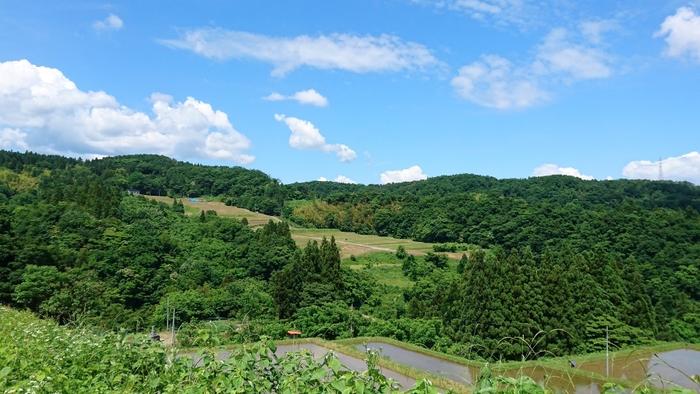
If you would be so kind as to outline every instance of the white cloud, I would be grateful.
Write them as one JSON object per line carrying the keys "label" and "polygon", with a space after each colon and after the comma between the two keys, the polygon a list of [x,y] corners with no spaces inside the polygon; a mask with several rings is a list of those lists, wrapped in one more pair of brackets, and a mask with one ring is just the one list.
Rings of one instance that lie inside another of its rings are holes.
{"label": "white cloud", "polygon": [[479,105],[504,110],[530,107],[550,100],[551,95],[545,87],[556,86],[563,81],[567,83],[585,79],[610,77],[613,73],[611,65],[612,57],[600,47],[602,33],[613,28],[613,22],[587,22],[580,26],[581,32],[574,34],[562,28],[554,28],[543,40],[543,44],[536,47],[536,54],[531,63],[517,66],[510,61],[497,55],[482,55],[480,60],[460,68],[457,76],[452,79],[452,85],[459,95]]}
{"label": "white cloud", "polygon": [[297,101],[302,104],[310,104],[321,107],[326,106],[328,102],[327,98],[318,93],[313,89],[309,89],[311,90],[302,91],[295,93],[291,98]]}
{"label": "white cloud", "polygon": [[7,135],[27,147],[42,152],[60,153],[92,157],[140,152],[157,153],[184,159],[197,157],[201,158],[233,160],[243,165],[252,162],[255,157],[242,153],[251,147],[250,141],[233,128],[226,113],[213,109],[211,105],[189,97],[183,102],[172,103],[172,96],[156,93],[151,96],[153,116],[120,105],[115,98],[102,91],[81,91],[57,69],[37,66],[25,60],[0,63],[0,127],[8,127],[14,131],[3,130],[3,142]]}
{"label": "white cloud", "polygon": [[341,183],[352,184],[356,184],[356,182],[351,179],[347,177],[342,175],[338,175],[334,180],[334,182]]}
{"label": "white cloud", "polygon": [[298,92],[291,96],[285,96],[276,92],[274,92],[268,96],[264,97],[263,96],[263,100],[271,101],[294,100],[298,101],[301,104],[311,104],[320,107],[325,107],[328,103],[327,98],[323,96],[313,89]]}
{"label": "white cloud", "polygon": [[700,15],[696,14],[694,10],[688,7],[682,7],[677,9],[676,14],[667,17],[661,25],[660,29],[654,33],[653,37],[660,37],[664,36],[668,46],[665,51],[666,55],[672,57],[682,57],[687,54],[692,58],[700,62]]}
{"label": "white cloud", "polygon": [[123,26],[123,21],[117,16],[111,13],[105,20],[99,21],[95,21],[92,25],[94,29],[98,31],[111,30],[120,30]]}
{"label": "white cloud", "polygon": [[331,152],[335,152],[338,159],[342,162],[352,162],[357,156],[355,152],[344,144],[327,144],[320,132],[311,122],[293,117],[288,117],[282,114],[275,114],[275,119],[280,122],[284,122],[289,128],[292,133],[289,139],[289,145],[294,148],[302,150],[320,150],[327,153]]}
{"label": "white cloud", "polygon": [[[670,157],[661,161],[661,167],[664,179],[678,181],[688,181],[700,186],[700,153],[695,151],[678,157]],[[622,171],[623,175],[629,178],[638,179],[650,179],[654,180],[659,178],[659,161],[654,162],[643,160],[641,161],[635,161],[631,162],[624,167]]]}
{"label": "white cloud", "polygon": [[[607,65],[611,57],[601,49],[586,43],[573,43],[569,38],[570,34],[565,28],[555,28],[545,38],[544,43],[538,48],[537,65],[540,69],[535,71],[550,73],[564,73],[571,76],[575,80],[598,78],[606,78],[612,75],[612,69]],[[600,40],[599,33],[594,39]],[[587,34],[591,34],[590,27]]]}
{"label": "white cloud", "polygon": [[586,21],[580,23],[580,29],[583,36],[587,38],[590,42],[594,44],[598,44],[602,43],[603,39],[602,35],[606,32],[617,29],[618,27],[618,21],[611,19],[606,20]]}
{"label": "white cloud", "polygon": [[28,150],[29,148],[26,142],[27,133],[20,131],[22,130],[16,129],[5,128],[0,130],[0,149],[11,150]]}
{"label": "white cloud", "polygon": [[160,40],[163,45],[173,48],[190,50],[204,57],[222,59],[253,59],[274,64],[273,76],[281,77],[298,67],[305,66],[321,69],[339,69],[359,73],[387,71],[422,70],[442,65],[426,47],[420,44],[411,42],[403,42],[399,37],[386,35],[376,37],[368,35],[364,36],[337,33],[312,37],[304,35],[292,38],[272,37],[240,31],[231,31],[218,28],[214,29],[205,28],[186,32],[180,39]]}
{"label": "white cloud", "polygon": [[317,181],[326,182],[328,181],[328,179],[324,177],[321,177],[317,179]]}
{"label": "white cloud", "polygon": [[445,9],[464,13],[475,19],[482,20],[493,20],[499,24],[507,24],[512,23],[518,25],[525,25],[533,21],[527,15],[536,15],[540,14],[537,7],[526,0],[411,0],[411,2],[426,5],[433,6],[439,9]]}
{"label": "white cloud", "polygon": [[396,183],[414,181],[419,180],[423,180],[428,178],[428,176],[422,172],[422,170],[418,165],[402,170],[388,171],[385,172],[380,175],[381,184]]}
{"label": "white cloud", "polygon": [[538,177],[542,176],[557,175],[564,175],[576,177],[585,180],[592,180],[595,178],[593,176],[585,175],[581,174],[578,169],[570,167],[559,167],[554,164],[545,164],[541,166],[536,168],[535,168],[531,176]]}
{"label": "white cloud", "polygon": [[483,55],[481,60],[460,68],[458,76],[452,79],[452,85],[461,96],[477,104],[487,107],[502,109],[521,108],[528,107],[546,101],[550,95],[538,87],[538,83],[525,69],[513,67],[512,63],[505,59],[495,55]]}
{"label": "white cloud", "polygon": [[287,99],[287,97],[276,92],[274,92],[269,95],[270,96],[263,97],[263,100],[270,101],[282,101]]}

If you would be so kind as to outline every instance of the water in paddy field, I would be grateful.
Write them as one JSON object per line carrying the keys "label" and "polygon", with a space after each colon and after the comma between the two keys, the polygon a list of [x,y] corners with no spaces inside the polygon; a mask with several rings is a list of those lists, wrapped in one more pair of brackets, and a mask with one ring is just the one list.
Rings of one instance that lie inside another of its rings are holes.
{"label": "water in paddy field", "polygon": [[[440,376],[466,385],[470,384],[477,375],[479,371],[479,367],[469,367],[445,361],[381,342],[371,342],[367,344],[367,349],[381,349],[381,354],[395,362],[428,372],[436,376]],[[364,345],[359,345],[354,346],[358,349],[364,351]]]}
{"label": "water in paddy field", "polygon": [[[304,349],[309,350],[317,359],[322,357],[330,351],[326,348],[314,344],[310,344],[289,345],[281,345],[277,347],[277,351],[276,353],[278,357],[289,352]],[[367,370],[367,365],[365,361],[360,359],[336,352],[336,354],[342,365],[348,369],[360,372],[363,372]],[[401,385],[404,390],[410,389],[415,384],[415,380],[393,371],[381,368],[381,372],[383,375],[396,381]]]}
{"label": "water in paddy field", "polygon": [[[303,344],[283,345],[279,345],[275,353],[279,358],[290,352],[298,351],[304,349],[310,351],[315,359],[322,359],[330,350],[321,346],[309,343],[301,343]],[[348,370],[363,372],[367,370],[367,366],[365,361],[360,359],[336,352],[336,355],[344,367]],[[403,390],[407,390],[414,386],[415,380],[406,376],[390,370],[381,368],[381,373],[388,378],[395,380],[402,386]],[[221,360],[225,360],[229,358],[231,353],[230,351],[220,350],[215,358]],[[181,353],[179,357],[190,357],[196,360],[196,353]]]}
{"label": "water in paddy field", "polygon": [[[382,349],[382,354],[395,362],[415,368],[466,385],[471,385],[478,375],[480,368],[457,364],[381,342],[372,342],[367,344],[367,349]],[[550,370],[540,367],[530,367],[524,369],[505,372],[507,376],[515,377],[522,374],[530,377],[535,381],[541,384],[545,384],[548,388],[558,392],[563,392],[585,394],[596,394],[601,392],[602,384],[593,380],[571,375],[565,372]],[[364,345],[356,345],[357,349],[364,350]]]}
{"label": "water in paddy field", "polygon": [[[688,349],[680,349],[654,354],[649,353],[643,354],[628,353],[615,355],[609,362],[610,376],[636,382],[642,382],[647,380],[659,387],[669,388],[679,386],[700,391],[700,384],[693,381],[690,377],[694,375],[700,375],[700,351]],[[600,374],[606,376],[606,364],[604,360],[595,362],[583,363],[579,366],[583,370]]]}

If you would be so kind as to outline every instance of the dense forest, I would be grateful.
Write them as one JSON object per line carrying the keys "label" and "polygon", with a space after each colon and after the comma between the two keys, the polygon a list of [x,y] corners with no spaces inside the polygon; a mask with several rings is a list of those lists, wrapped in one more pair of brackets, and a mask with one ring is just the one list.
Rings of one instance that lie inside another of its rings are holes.
{"label": "dense forest", "polygon": [[[700,188],[688,183],[639,181],[588,181],[562,176],[515,180],[466,175],[433,178],[425,181],[379,186],[347,185],[325,182],[284,185],[259,171],[184,163],[156,155],[135,155],[84,161],[56,156],[0,151],[0,303],[25,308],[63,323],[79,320],[107,329],[143,330],[153,324],[164,328],[166,306],[176,308],[183,341],[205,319],[228,318],[241,323],[225,335],[230,342],[256,341],[263,335],[281,339],[289,328],[329,339],[357,336],[387,336],[470,358],[514,359],[597,351],[606,326],[617,346],[644,344],[657,340],[700,341]],[[297,247],[291,236],[290,224],[407,238],[435,243],[435,253],[415,257],[400,250],[384,258],[401,265],[403,274],[413,285],[400,289],[380,284],[368,270],[348,269],[333,238]],[[218,198],[228,204],[282,217],[287,220],[253,229],[236,219],[220,217],[213,211],[187,216],[180,198],[205,195]],[[128,193],[127,189],[174,198],[168,205]],[[464,252],[460,261],[450,260],[439,251]]]}

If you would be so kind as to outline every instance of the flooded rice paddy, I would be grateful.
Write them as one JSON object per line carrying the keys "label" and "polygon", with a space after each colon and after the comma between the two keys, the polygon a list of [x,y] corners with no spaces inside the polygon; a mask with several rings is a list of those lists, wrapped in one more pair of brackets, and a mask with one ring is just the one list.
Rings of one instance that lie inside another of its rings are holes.
{"label": "flooded rice paddy", "polygon": [[[278,345],[275,354],[280,357],[290,352],[299,351],[303,349],[307,350],[313,355],[315,359],[322,359],[330,350],[324,347],[310,343],[300,343],[302,344],[284,345]],[[363,372],[367,370],[367,366],[366,361],[337,352],[336,355],[345,369],[354,371]],[[388,378],[392,379],[399,383],[405,391],[410,388],[415,384],[416,380],[391,370],[381,368],[381,373]],[[227,360],[230,356],[232,352],[225,350],[220,350],[217,354],[216,359],[221,360]],[[190,357],[199,364],[196,353],[181,353],[180,357]]]}
{"label": "flooded rice paddy", "polygon": [[[679,386],[700,391],[700,383],[694,382],[690,377],[694,375],[700,375],[700,351],[688,349],[679,349],[655,354],[651,353],[638,353],[622,352],[612,357],[609,363],[609,376],[616,378],[623,379],[633,382],[642,382],[647,380],[659,387],[668,388]],[[606,361],[601,361],[582,363],[580,369],[606,376]]]}
{"label": "flooded rice paddy", "polygon": [[[443,360],[382,342],[367,343],[367,349],[382,349],[382,354],[395,362],[416,368],[468,386],[477,378],[480,367],[466,366]],[[590,379],[573,376],[564,372],[537,367],[531,367],[522,369],[505,372],[504,375],[514,377],[522,374],[530,377],[537,382],[557,392],[564,392],[582,394],[599,394],[603,385]],[[357,349],[364,350],[364,345],[356,345]]]}
{"label": "flooded rice paddy", "polygon": [[[700,386],[691,380],[690,376],[700,373],[700,352],[686,349],[682,349],[653,355],[619,358],[612,362],[610,376],[634,382],[643,382],[648,377],[651,382],[660,387],[669,387],[678,386],[700,390]],[[395,362],[409,366],[467,385],[471,384],[478,375],[480,368],[460,365],[382,342],[373,342],[366,344],[369,349],[382,349],[382,354]],[[581,394],[596,394],[602,392],[602,383],[589,378],[583,377],[560,370],[546,368],[542,366],[537,366],[505,371],[503,375],[513,377],[524,375],[554,391]],[[605,360],[581,364],[580,369],[605,376]],[[364,350],[364,345],[355,345],[357,349]]]}
{"label": "flooded rice paddy", "polygon": [[[700,374],[700,351],[688,349],[680,349],[656,354],[649,353],[619,352],[612,354],[609,366],[609,376],[637,383],[648,381],[659,387],[665,388],[682,387],[700,391],[700,384],[693,381],[691,377]],[[368,349],[382,349],[382,355],[398,363],[468,386],[477,378],[480,368],[458,364],[382,342],[371,342],[366,344]],[[501,373],[506,376],[513,377],[524,375],[529,377],[553,391],[580,394],[599,394],[602,390],[602,382],[555,369],[546,368],[542,366],[534,366],[511,370]],[[318,360],[330,351],[325,347],[310,343],[303,343],[291,345],[279,345],[276,352],[278,357],[292,351],[307,350]],[[335,352],[345,369],[362,372],[367,369],[366,361],[350,356]],[[577,369],[598,374],[602,376],[606,376],[606,361],[581,362]],[[415,380],[392,370],[382,369],[384,375],[398,382],[405,390],[415,385]],[[222,350],[217,355],[217,359],[227,359],[230,355],[229,351]],[[364,345],[356,345],[355,348],[364,351]],[[182,356],[197,357],[193,354],[182,354]]]}

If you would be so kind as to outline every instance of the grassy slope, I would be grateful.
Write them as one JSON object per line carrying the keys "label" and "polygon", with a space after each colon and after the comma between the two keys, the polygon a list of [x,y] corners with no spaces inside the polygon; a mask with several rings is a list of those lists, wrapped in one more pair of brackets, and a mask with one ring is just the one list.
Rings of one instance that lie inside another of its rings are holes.
{"label": "grassy slope", "polygon": [[317,229],[295,228],[292,231],[292,235],[299,246],[305,246],[308,241],[320,240],[324,237],[328,238],[335,237],[336,242],[343,252],[342,258],[346,258],[352,255],[359,256],[367,253],[379,251],[384,252],[395,252],[399,245],[403,245],[410,254],[421,255],[428,251],[432,250],[432,244],[417,242],[411,240],[371,235],[364,235],[348,232],[342,232],[336,229]]}
{"label": "grassy slope", "polygon": [[[320,242],[324,236],[329,239],[334,236],[338,245],[342,249],[342,258],[347,258],[353,255],[357,256],[378,251],[394,253],[399,245],[403,245],[410,254],[421,255],[433,249],[431,244],[402,239],[372,235],[363,235],[331,229],[318,229],[292,228],[292,236],[298,246],[303,247],[310,241],[316,240]],[[219,216],[238,219],[246,218],[251,227],[261,226],[270,220],[279,221],[279,218],[258,213],[232,206],[226,206],[223,202],[211,201],[205,198],[198,198],[200,202],[193,202],[183,197],[182,201],[186,214],[193,215],[199,214],[201,210],[215,210]],[[145,197],[169,204],[173,202],[173,198],[161,196],[151,196],[145,195]],[[459,256],[449,256],[453,258],[459,258]]]}
{"label": "grassy slope", "polygon": [[[183,198],[182,201],[185,209],[185,213],[192,215],[199,214],[201,210],[211,210],[216,211],[219,216],[241,220],[246,217],[251,227],[261,226],[270,220],[279,221],[279,219],[275,217],[253,212],[248,210],[232,206],[228,206],[221,202],[211,201],[202,198],[198,198],[200,202],[191,202],[188,198]],[[149,196],[144,197],[170,204],[172,204],[173,199],[169,197]]]}

